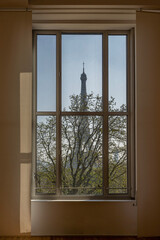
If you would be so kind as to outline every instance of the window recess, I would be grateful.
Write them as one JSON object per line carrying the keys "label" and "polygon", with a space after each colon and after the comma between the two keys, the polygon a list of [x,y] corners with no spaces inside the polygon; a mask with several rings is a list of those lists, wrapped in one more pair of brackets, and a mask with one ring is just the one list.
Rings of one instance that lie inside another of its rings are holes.
{"label": "window recess", "polygon": [[129,199],[134,198],[134,53],[134,33],[132,29],[129,31],[112,31],[72,32],[34,31],[34,102],[33,125],[34,136],[33,141],[33,160],[32,197],[38,199]]}

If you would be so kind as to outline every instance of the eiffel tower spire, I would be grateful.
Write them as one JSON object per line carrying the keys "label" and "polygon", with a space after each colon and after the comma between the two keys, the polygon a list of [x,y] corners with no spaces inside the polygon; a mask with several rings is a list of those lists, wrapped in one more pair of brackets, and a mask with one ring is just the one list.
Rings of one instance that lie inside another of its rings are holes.
{"label": "eiffel tower spire", "polygon": [[81,80],[81,96],[85,98],[87,94],[86,86],[87,76],[84,69],[84,61],[83,63],[83,73],[82,73],[80,78]]}

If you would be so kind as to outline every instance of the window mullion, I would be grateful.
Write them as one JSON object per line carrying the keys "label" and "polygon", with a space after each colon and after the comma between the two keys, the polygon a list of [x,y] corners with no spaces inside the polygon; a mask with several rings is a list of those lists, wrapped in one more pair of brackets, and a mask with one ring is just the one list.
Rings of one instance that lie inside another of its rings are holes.
{"label": "window mullion", "polygon": [[103,111],[104,115],[103,120],[103,184],[104,194],[105,198],[107,196],[108,182],[108,35],[106,31],[103,35]]}
{"label": "window mullion", "polygon": [[[130,115],[128,115],[127,118],[127,192],[130,197],[130,193],[131,189],[130,190],[131,185],[130,170],[131,170],[130,167],[130,161],[131,159],[130,152],[131,154],[130,149],[130,133],[131,135],[130,130]],[[129,59],[130,57],[129,40],[130,42],[129,38],[129,34],[127,34],[126,49],[126,57],[127,61],[126,62],[126,72],[127,70],[126,74],[127,78],[126,86],[127,84],[126,88],[127,104],[127,113],[130,109],[130,68]]]}
{"label": "window mullion", "polygon": [[57,172],[56,179],[56,195],[60,195],[61,193],[61,76],[60,72],[61,68],[61,36],[59,31],[57,34],[57,42],[56,51],[56,83],[56,174]]}
{"label": "window mullion", "polygon": [[36,115],[37,107],[37,35],[38,34],[34,33],[34,39],[33,44],[34,48],[33,49],[33,61],[34,65],[33,70],[33,76],[35,80],[34,82],[33,80],[33,88],[34,92],[33,101],[33,157],[35,160],[32,164],[32,197],[35,197],[36,195],[36,178],[37,160],[37,146],[36,142],[37,124],[37,119]]}
{"label": "window mullion", "polygon": [[134,54],[134,31],[133,29],[129,32],[128,37],[128,48],[127,46],[128,54],[128,100],[128,109],[130,110],[130,114],[128,116],[128,166],[128,172],[129,180],[128,184],[129,190],[129,196],[131,196],[133,198],[135,195],[135,160],[134,162],[135,156],[135,135],[134,130],[135,132],[135,124],[134,126],[135,119],[134,121],[135,116],[134,112],[135,107],[134,96],[135,95],[134,76],[135,69],[134,62],[135,57]]}

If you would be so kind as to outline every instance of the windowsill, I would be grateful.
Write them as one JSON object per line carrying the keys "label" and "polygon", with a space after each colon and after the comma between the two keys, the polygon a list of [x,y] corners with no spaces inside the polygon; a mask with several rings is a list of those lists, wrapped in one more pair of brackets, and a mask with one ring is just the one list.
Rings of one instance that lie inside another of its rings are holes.
{"label": "windowsill", "polygon": [[120,199],[114,200],[110,199],[106,200],[102,199],[102,200],[97,199],[99,200],[94,199],[96,200],[87,199],[89,200],[83,199],[71,199],[73,200],[69,199],[58,200],[54,199],[56,200],[52,199],[31,199],[31,202],[98,202],[103,203],[101,202],[111,203],[115,202],[116,203],[134,203],[132,204],[136,206],[137,202],[135,199],[124,199],[118,200]]}

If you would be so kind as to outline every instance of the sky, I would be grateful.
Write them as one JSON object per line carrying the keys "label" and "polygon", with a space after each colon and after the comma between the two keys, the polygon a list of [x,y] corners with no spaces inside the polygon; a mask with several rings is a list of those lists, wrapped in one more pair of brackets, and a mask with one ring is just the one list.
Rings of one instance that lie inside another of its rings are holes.
{"label": "sky", "polygon": [[56,111],[56,36],[54,35],[38,35],[37,40],[37,111]]}
{"label": "sky", "polygon": [[[61,70],[62,82],[62,109],[66,108],[67,110],[70,103],[69,96],[75,94],[80,94],[81,88],[81,82],[80,77],[83,70],[83,61],[85,64],[84,66],[87,77],[86,88],[87,86],[87,94],[94,93],[92,94],[102,96],[102,34],[62,34],[62,47],[61,60],[62,66]],[[56,35],[38,35],[37,40],[37,111],[56,111]],[[109,72],[108,76],[109,82],[109,98],[114,96],[118,109],[122,104],[126,104],[126,36],[110,35],[108,41],[108,52]]]}
{"label": "sky", "polygon": [[111,96],[115,98],[116,103],[116,107],[120,108],[121,104],[126,104],[126,36],[118,36],[110,35],[108,41],[108,62],[109,66],[108,80],[109,98],[110,100]]}
{"label": "sky", "polygon": [[68,106],[69,104],[68,100],[70,95],[75,94],[80,94],[81,90],[81,82],[80,77],[83,70],[83,63],[84,61],[84,66],[87,77],[86,87],[87,89],[87,94],[93,92],[95,96],[98,94],[102,97],[102,35],[67,35],[62,35],[62,109]]}

